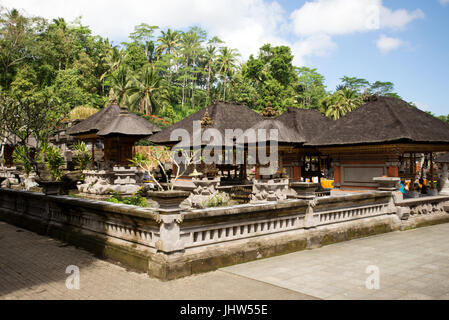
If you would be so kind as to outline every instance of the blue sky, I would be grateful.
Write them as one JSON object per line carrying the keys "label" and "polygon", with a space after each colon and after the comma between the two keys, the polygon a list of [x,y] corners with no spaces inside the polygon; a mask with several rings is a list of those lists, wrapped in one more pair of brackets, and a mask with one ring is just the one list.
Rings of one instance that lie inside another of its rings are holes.
{"label": "blue sky", "polygon": [[[418,104],[421,109],[428,110],[438,115],[449,115],[449,109],[449,4],[444,6],[437,0],[393,0],[382,2],[391,9],[405,8],[411,11],[420,8],[426,17],[411,22],[402,30],[385,30],[344,35],[333,37],[333,41],[337,44],[337,48],[326,57],[311,57],[307,63],[316,68],[324,75],[329,89],[334,89],[343,75],[356,76],[372,81],[390,81],[394,83],[396,91],[408,101],[413,101]],[[375,43],[380,33],[390,37],[400,38],[406,43],[397,49],[384,54],[377,49]],[[298,6],[298,1],[292,1],[280,0],[280,4],[289,12]]]}
{"label": "blue sky", "polygon": [[333,90],[343,75],[362,77],[370,81],[392,81],[395,85],[395,89],[405,100],[415,102],[421,109],[430,111],[438,115],[449,115],[449,105],[446,95],[449,91],[449,0],[275,0],[128,0],[125,5],[122,0],[0,0],[0,5],[17,8],[29,15],[39,15],[48,18],[65,17],[69,22],[81,15],[83,24],[89,25],[93,31],[118,43],[126,39],[134,26],[142,22],[166,28],[184,29],[195,24],[207,30],[210,36],[218,35],[228,46],[238,49],[244,58],[257,53],[259,47],[265,43],[290,46],[295,56],[294,64],[317,68],[325,77],[328,90]]}

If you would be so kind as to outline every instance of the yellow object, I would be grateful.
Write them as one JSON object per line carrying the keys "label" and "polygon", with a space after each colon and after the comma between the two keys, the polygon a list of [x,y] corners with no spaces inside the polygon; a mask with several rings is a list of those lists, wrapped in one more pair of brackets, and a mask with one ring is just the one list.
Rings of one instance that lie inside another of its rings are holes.
{"label": "yellow object", "polygon": [[322,178],[321,183],[322,188],[328,189],[332,189],[333,188],[333,184],[334,180],[327,180],[323,179]]}

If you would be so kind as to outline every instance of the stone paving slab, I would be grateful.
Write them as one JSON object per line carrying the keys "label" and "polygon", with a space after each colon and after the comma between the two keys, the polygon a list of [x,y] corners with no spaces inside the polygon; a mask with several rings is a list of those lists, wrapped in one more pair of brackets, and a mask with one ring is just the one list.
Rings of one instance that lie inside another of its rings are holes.
{"label": "stone paving slab", "polygon": [[[96,258],[88,252],[63,242],[46,237],[12,226],[0,221],[0,299],[102,299],[186,299],[191,300],[202,299],[206,300],[215,299],[237,300],[242,299],[256,300],[273,299],[291,300],[296,299],[316,299],[316,298],[274,285],[221,271],[217,271],[167,282],[152,278],[145,274],[129,271],[118,265]],[[69,275],[64,272],[69,265],[78,266],[80,271],[80,290],[66,289],[66,280]]]}
{"label": "stone paving slab", "polygon": [[[258,280],[323,299],[438,299],[449,300],[449,223],[439,225],[405,231],[400,231],[331,245],[316,249],[298,252],[233,266],[221,269],[232,274],[240,275],[251,279]],[[369,266],[377,267],[379,271],[379,289],[367,289],[366,280],[372,273],[366,271]]]}

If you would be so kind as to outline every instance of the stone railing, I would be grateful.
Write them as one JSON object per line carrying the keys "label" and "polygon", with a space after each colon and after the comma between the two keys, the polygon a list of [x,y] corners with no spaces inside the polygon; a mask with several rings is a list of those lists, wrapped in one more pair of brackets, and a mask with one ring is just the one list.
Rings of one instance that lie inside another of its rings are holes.
{"label": "stone railing", "polygon": [[184,244],[184,248],[199,246],[272,234],[308,228],[366,218],[391,214],[396,212],[391,203],[391,194],[387,192],[376,192],[368,194],[322,198],[318,198],[312,201],[300,200],[287,200],[280,202],[270,202],[263,204],[249,204],[226,208],[193,210],[183,214],[184,218],[180,231],[180,239]]}
{"label": "stone railing", "polygon": [[379,191],[369,193],[316,198],[312,200],[292,199],[226,207],[190,210],[141,208],[127,205],[63,196],[46,196],[42,194],[0,188],[0,219],[43,234],[47,234],[84,247],[101,255],[113,259],[162,279],[171,279],[199,272],[212,270],[222,266],[312,247],[317,243],[327,245],[330,231],[333,241],[343,241],[351,238],[395,230],[400,221],[396,216],[407,208],[412,212],[423,205],[441,212],[442,206],[449,197],[440,197],[406,200],[395,204],[391,192]]}
{"label": "stone railing", "polygon": [[391,194],[388,192],[372,192],[374,193],[339,196],[323,198],[318,198],[310,202],[310,204],[313,209],[310,213],[307,220],[307,226],[318,226],[360,219],[382,215],[396,213],[395,207],[392,203]]}
{"label": "stone railing", "polygon": [[234,240],[238,240],[304,228],[304,218],[308,205],[306,201],[302,200],[289,200],[282,203],[250,204],[237,206],[226,208],[193,210],[184,214],[184,218],[180,231],[180,239],[182,240],[184,248],[189,248],[193,247],[220,243]]}
{"label": "stone railing", "polygon": [[446,212],[445,207],[447,207],[449,203],[449,196],[428,196],[424,197],[400,200],[396,201],[395,204],[398,209],[398,215],[402,220],[406,220],[420,216],[435,214],[445,214]]}
{"label": "stone railing", "polygon": [[52,235],[87,247],[100,254],[113,242],[123,250],[134,251],[142,251],[149,250],[155,253],[160,237],[160,225],[157,221],[159,216],[154,210],[127,205],[92,200],[80,199],[68,196],[47,196],[41,193],[27,192],[8,189],[0,189],[0,218],[7,221],[40,233]]}

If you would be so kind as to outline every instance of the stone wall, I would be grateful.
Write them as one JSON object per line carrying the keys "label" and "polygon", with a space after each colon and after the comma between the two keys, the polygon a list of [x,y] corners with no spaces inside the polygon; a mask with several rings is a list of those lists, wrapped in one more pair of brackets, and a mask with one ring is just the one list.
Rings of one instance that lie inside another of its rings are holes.
{"label": "stone wall", "polygon": [[[154,209],[62,196],[46,196],[42,194],[0,188],[0,219],[42,234],[46,234],[85,248],[103,257],[118,261],[129,267],[147,272],[152,276],[166,280],[212,270],[225,266],[280,254],[311,248],[360,237],[429,224],[449,221],[449,215],[442,210],[449,197],[429,197],[420,204],[418,198],[412,202],[403,201],[395,204],[391,192],[377,192],[302,200],[298,199],[218,208],[198,209],[186,211]],[[439,208],[428,213],[404,215],[406,211],[428,203]]]}

